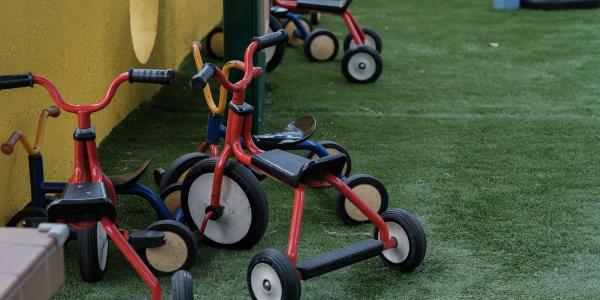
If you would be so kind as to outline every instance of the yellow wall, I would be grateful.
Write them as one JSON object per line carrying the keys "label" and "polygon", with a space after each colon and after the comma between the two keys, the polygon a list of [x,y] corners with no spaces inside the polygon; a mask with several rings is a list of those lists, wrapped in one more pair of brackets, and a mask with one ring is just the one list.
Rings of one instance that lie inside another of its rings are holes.
{"label": "yellow wall", "polygon": [[[102,96],[110,80],[115,76],[131,67],[160,68],[176,68],[189,51],[191,41],[200,39],[222,19],[222,0],[161,0],[159,4],[158,29],[153,52],[145,65],[139,64],[134,52],[130,30],[129,0],[106,0],[84,1],[60,0],[36,0],[18,1],[0,0],[0,74],[32,72],[33,74],[46,76],[56,84],[64,98],[75,103],[93,103]],[[32,140],[38,115],[42,109],[53,104],[43,87],[0,91],[0,139],[2,143],[15,129],[23,132]],[[26,151],[19,146],[11,156],[0,155],[0,224],[3,224],[29,201],[29,189]],[[72,171],[72,134],[76,124],[74,116],[63,112],[59,118],[48,120],[46,138],[42,150],[44,154],[46,179],[64,181]],[[94,115],[93,120],[100,141],[120,121],[142,101],[149,99],[159,88],[153,85],[135,85],[123,84],[108,109]]]}

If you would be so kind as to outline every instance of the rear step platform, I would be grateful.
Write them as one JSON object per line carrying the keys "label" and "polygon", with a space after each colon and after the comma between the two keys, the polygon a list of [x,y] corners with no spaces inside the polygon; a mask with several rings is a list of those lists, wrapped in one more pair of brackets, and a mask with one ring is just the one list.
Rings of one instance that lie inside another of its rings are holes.
{"label": "rear step platform", "polygon": [[252,164],[284,183],[292,187],[296,187],[300,182],[304,183],[309,181],[322,179],[325,174],[329,173],[336,174],[340,174],[348,158],[343,153],[337,153],[324,157],[313,160],[278,149],[275,149],[252,156]]}
{"label": "rear step platform", "polygon": [[384,247],[383,242],[377,240],[369,239],[349,246],[344,248],[338,249],[302,262],[298,264],[297,268],[301,275],[303,280],[306,280],[335,270],[361,261],[378,255],[383,251]]}

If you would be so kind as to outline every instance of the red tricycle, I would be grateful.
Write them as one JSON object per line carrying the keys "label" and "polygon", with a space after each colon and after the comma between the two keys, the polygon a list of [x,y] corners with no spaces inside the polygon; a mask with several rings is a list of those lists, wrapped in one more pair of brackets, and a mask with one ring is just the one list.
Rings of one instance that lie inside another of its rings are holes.
{"label": "red tricycle", "polygon": [[[29,87],[40,85],[46,89],[57,106],[63,110],[77,115],[77,126],[73,135],[74,143],[74,171],[62,190],[60,196],[50,202],[47,207],[48,221],[53,222],[66,223],[73,229],[90,234],[78,235],[78,243],[82,257],[80,265],[82,273],[93,273],[88,275],[92,278],[100,278],[106,266],[106,257],[108,245],[107,235],[116,245],[151,290],[153,299],[162,299],[162,292],[158,281],[149,268],[135,251],[142,251],[147,259],[151,259],[161,264],[168,264],[172,259],[179,260],[178,256],[187,255],[179,242],[184,239],[173,232],[165,232],[158,230],[139,231],[130,233],[117,227],[116,208],[116,192],[113,184],[107,175],[102,171],[96,145],[96,133],[91,121],[91,114],[104,109],[112,100],[118,87],[124,82],[136,83],[171,84],[174,79],[174,72],[170,70],[154,70],[130,69],[129,72],[118,75],[111,83],[104,97],[95,104],[85,105],[76,105],[65,102],[52,82],[42,76],[34,76],[30,73],[24,74],[0,76],[0,90],[5,89]],[[175,299],[193,299],[191,275],[185,271],[177,271],[173,277]],[[10,150],[20,139],[26,148],[31,148],[21,135],[15,135],[2,146],[3,150]],[[57,115],[57,111],[47,113]]]}
{"label": "red tricycle", "polygon": [[323,13],[338,15],[342,17],[349,32],[344,39],[343,48],[345,53],[342,62],[342,71],[347,80],[354,83],[371,83],[377,80],[383,69],[383,64],[380,54],[382,50],[382,39],[376,31],[370,28],[360,26],[348,8],[353,0],[274,0],[271,14],[282,20],[283,27],[287,30],[289,38],[288,44],[294,46],[304,45],[304,52],[309,61],[328,61],[336,58],[339,48],[339,43],[334,33],[325,29],[312,30],[308,22],[292,12]]}
{"label": "red tricycle", "polygon": [[[260,75],[253,66],[253,56],[255,52],[267,47],[287,42],[288,37],[286,31],[282,30],[269,35],[254,38],[246,50],[244,59],[244,77],[236,83],[230,82],[222,70],[211,64],[206,64],[200,72],[191,79],[191,87],[202,91],[211,77],[216,77],[222,86],[233,93],[229,108],[225,143],[219,157],[204,160],[194,166],[184,180],[181,199],[184,213],[201,220],[203,224],[223,222],[221,218],[223,211],[235,209],[242,221],[234,220],[237,224],[244,224],[255,212],[242,201],[237,200],[253,197],[247,189],[239,189],[235,183],[239,182],[238,170],[245,170],[244,166],[258,170],[295,190],[294,202],[286,254],[274,249],[263,250],[253,257],[247,271],[247,284],[252,297],[256,299],[299,299],[301,292],[301,280],[306,280],[378,255],[387,266],[403,271],[411,271],[422,263],[426,252],[426,238],[424,230],[416,217],[403,209],[390,209],[380,215],[338,177],[346,161],[346,156],[341,152],[313,160],[278,149],[265,151],[256,146],[251,135],[253,107],[244,100],[246,89],[255,77]],[[374,237],[344,248],[335,250],[303,262],[298,263],[298,250],[305,197],[304,186],[312,183],[327,183],[337,189],[375,225]],[[249,227],[235,227],[244,231],[239,234],[244,235]],[[229,203],[223,203],[221,198],[235,199]]]}

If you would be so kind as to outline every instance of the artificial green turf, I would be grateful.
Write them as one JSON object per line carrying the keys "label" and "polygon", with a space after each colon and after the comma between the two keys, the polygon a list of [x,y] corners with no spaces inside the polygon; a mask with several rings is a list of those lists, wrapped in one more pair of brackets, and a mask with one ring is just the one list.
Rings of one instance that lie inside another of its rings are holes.
{"label": "artificial green turf", "polygon": [[[319,64],[306,62],[301,49],[288,49],[284,63],[269,76],[265,128],[274,130],[301,114],[314,114],[318,120],[317,139],[337,140],[348,148],[353,158],[353,173],[369,173],[383,180],[391,196],[391,207],[407,208],[418,216],[428,233],[428,251],[424,264],[413,273],[405,274],[384,268],[377,258],[304,282],[302,294],[309,299],[338,298],[593,298],[600,294],[600,201],[599,149],[600,76],[600,13],[596,10],[552,12],[527,11],[494,12],[491,1],[443,0],[420,1],[358,0],[351,7],[359,22],[377,30],[383,36],[384,75],[373,85],[346,84],[340,69],[341,53],[335,62]],[[133,168],[142,158],[154,158],[154,166],[165,166],[177,156],[192,151],[205,135],[207,110],[199,93],[187,89],[187,81],[193,73],[192,60],[185,60],[176,85],[166,89],[130,115],[101,145],[104,169],[113,174]],[[196,298],[247,298],[246,268],[253,254],[263,248],[285,248],[292,203],[292,191],[269,180],[262,183],[268,194],[271,220],[265,238],[251,251],[227,251],[200,245],[199,257],[193,270]],[[333,208],[334,191],[308,191],[300,255],[301,259],[369,236],[372,226],[345,227],[335,215]],[[102,283],[91,285],[80,282],[75,263],[75,244],[67,248],[67,280],[57,299],[98,299],[131,297],[147,294],[147,289],[113,247],[108,272]],[[153,211],[143,201],[121,196],[118,210],[122,226],[140,229],[155,220]],[[319,27],[332,29],[341,40],[346,31],[340,18],[325,15]],[[152,185],[150,173],[143,178],[144,183]],[[160,281],[169,290],[169,278]]]}

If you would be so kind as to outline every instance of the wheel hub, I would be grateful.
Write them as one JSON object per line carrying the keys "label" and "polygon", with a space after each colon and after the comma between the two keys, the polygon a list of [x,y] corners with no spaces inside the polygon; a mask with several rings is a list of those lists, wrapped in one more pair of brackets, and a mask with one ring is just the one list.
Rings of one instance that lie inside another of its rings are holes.
{"label": "wheel hub", "polygon": [[364,70],[366,69],[366,64],[364,62],[360,62],[362,63],[358,63],[360,64],[358,65],[359,69]]}
{"label": "wheel hub", "polygon": [[263,288],[266,292],[270,292],[271,290],[271,284],[269,280],[265,279],[263,281]]}

